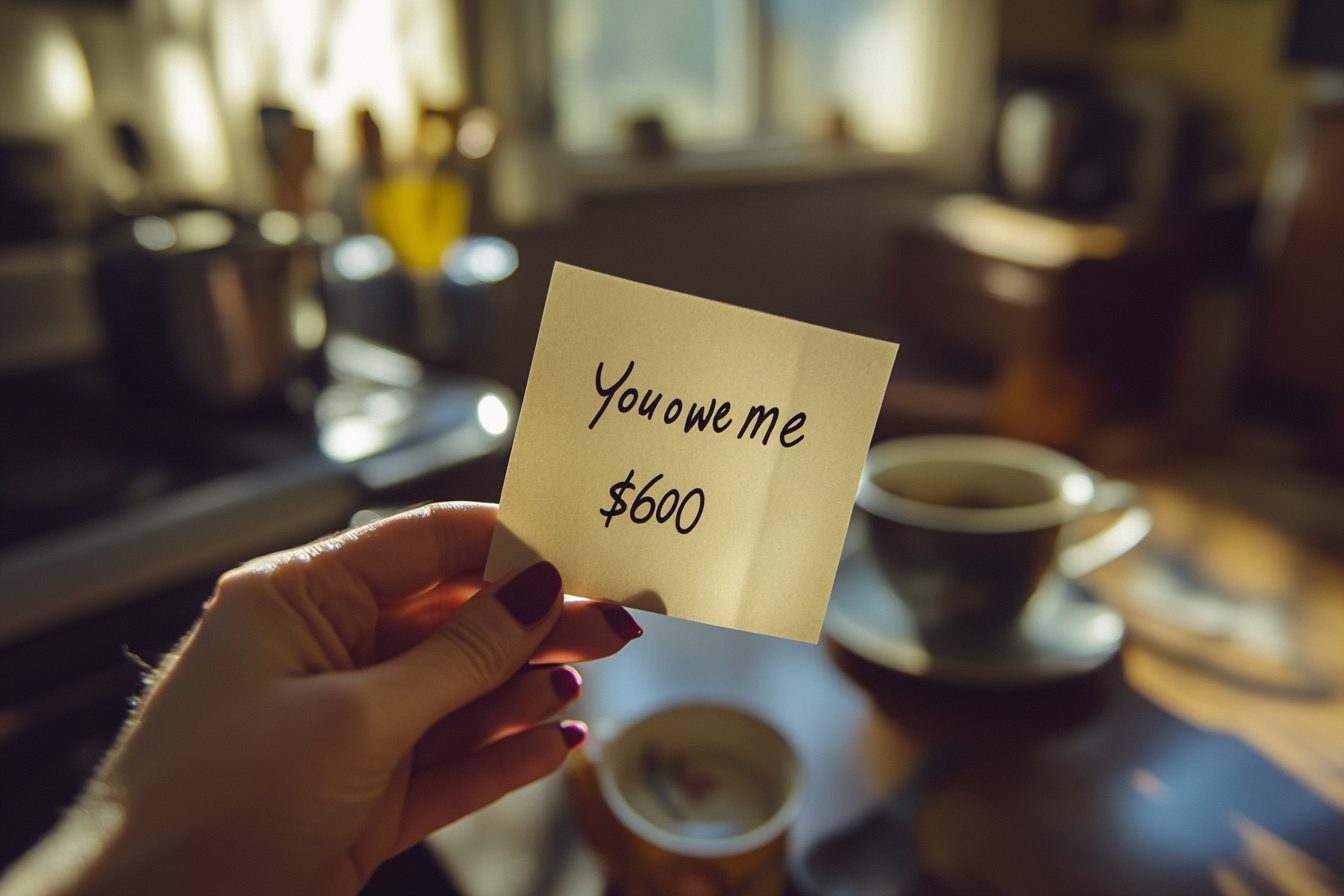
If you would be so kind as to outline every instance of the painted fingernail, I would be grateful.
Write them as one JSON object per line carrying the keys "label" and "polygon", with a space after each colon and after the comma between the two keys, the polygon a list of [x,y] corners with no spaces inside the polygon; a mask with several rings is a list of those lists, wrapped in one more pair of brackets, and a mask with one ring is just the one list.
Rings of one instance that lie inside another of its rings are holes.
{"label": "painted fingernail", "polygon": [[568,703],[577,697],[581,688],[581,679],[576,670],[566,666],[562,666],[553,670],[550,674],[550,681],[557,696],[563,703]]}
{"label": "painted fingernail", "polygon": [[644,633],[642,627],[638,624],[630,613],[621,606],[613,604],[601,607],[601,612],[610,629],[623,641],[629,641],[639,637]]}
{"label": "painted fingernail", "polygon": [[496,594],[496,598],[524,629],[540,621],[556,603],[562,586],[560,574],[554,565],[546,561],[541,561],[528,567],[500,588]]}
{"label": "painted fingernail", "polygon": [[563,721],[559,726],[561,735],[567,747],[572,750],[584,742],[588,734],[588,729],[582,722],[574,721]]}

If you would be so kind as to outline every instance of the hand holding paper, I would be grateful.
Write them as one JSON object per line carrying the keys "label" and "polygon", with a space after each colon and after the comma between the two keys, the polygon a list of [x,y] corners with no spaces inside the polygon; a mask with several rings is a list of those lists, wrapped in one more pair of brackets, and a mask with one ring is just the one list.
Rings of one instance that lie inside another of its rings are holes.
{"label": "hand holding paper", "polygon": [[869,441],[897,346],[558,264],[551,283],[485,574],[490,581],[543,557],[557,564],[571,593],[718,625],[813,642],[817,641]]}

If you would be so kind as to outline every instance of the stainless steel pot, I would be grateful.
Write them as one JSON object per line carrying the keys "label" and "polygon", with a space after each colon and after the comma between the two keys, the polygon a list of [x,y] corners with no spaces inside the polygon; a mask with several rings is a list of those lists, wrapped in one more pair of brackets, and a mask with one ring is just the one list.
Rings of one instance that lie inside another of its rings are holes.
{"label": "stainless steel pot", "polygon": [[321,302],[318,252],[314,246],[298,243],[283,246],[264,238],[257,228],[215,210],[195,210],[170,217],[144,216],[115,229],[102,244],[95,272],[95,288],[104,328],[107,361],[120,378],[135,388],[217,408],[236,408],[278,396],[300,372],[325,335],[325,317]]}

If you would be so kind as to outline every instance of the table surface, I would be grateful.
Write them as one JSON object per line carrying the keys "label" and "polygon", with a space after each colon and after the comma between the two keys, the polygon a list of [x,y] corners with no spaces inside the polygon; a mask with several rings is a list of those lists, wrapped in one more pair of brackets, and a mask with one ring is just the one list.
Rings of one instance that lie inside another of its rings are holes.
{"label": "table surface", "polygon": [[[615,657],[584,665],[585,695],[571,714],[586,721],[598,741],[662,707],[689,702],[721,703],[748,709],[775,724],[799,750],[807,778],[805,803],[789,844],[794,857],[891,794],[930,750],[953,742],[966,748],[966,760],[923,805],[915,833],[928,892],[979,894],[1344,894],[1344,575],[1344,570],[1256,520],[1167,486],[1149,484],[1144,491],[1157,523],[1146,544],[1087,580],[1092,591],[1124,614],[1129,630],[1122,653],[1089,674],[1030,688],[970,689],[893,671],[860,658],[826,638],[817,646],[641,614],[646,636]],[[429,842],[471,896],[601,894],[601,873],[576,832],[562,776],[554,776],[436,834]]]}

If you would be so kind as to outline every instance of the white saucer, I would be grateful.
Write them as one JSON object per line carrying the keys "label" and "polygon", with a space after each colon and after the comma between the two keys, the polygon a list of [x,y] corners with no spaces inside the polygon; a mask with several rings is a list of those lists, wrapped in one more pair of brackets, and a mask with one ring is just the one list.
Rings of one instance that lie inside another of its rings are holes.
{"label": "white saucer", "polygon": [[852,531],[835,579],[823,630],[843,647],[864,658],[893,670],[952,683],[993,687],[1013,687],[1059,680],[1095,669],[1118,651],[1125,630],[1120,614],[1094,600],[1081,586],[1056,574],[1048,577],[1031,600],[1014,630],[992,644],[975,650],[930,649],[921,640],[910,612],[901,602],[861,534]]}

